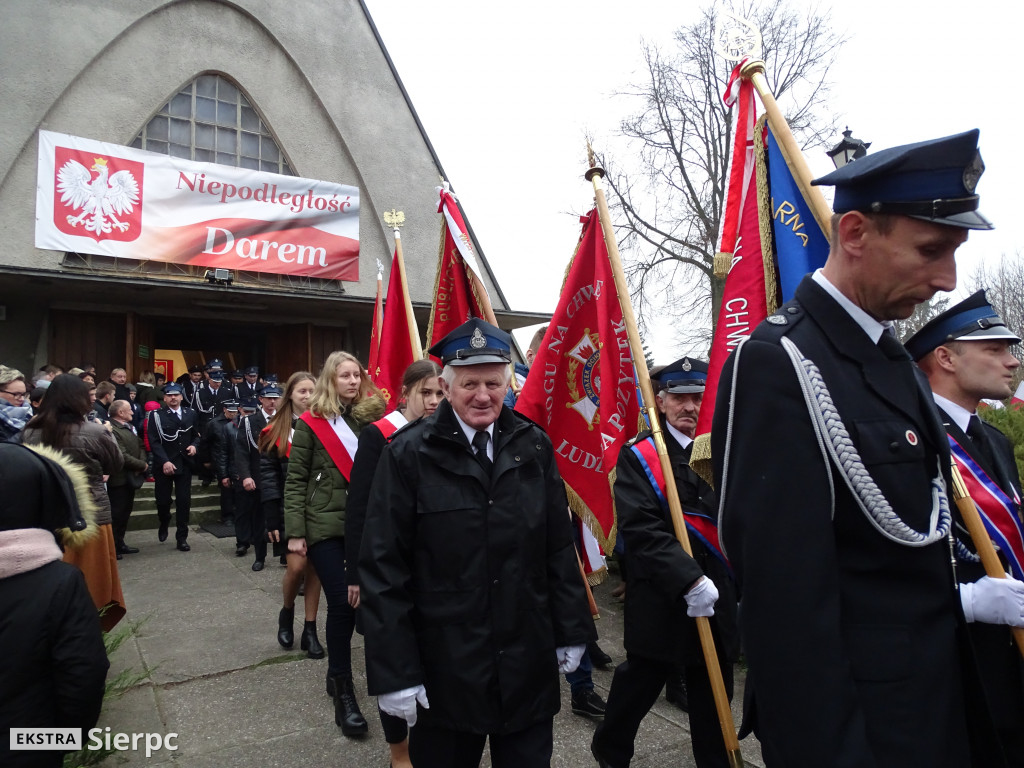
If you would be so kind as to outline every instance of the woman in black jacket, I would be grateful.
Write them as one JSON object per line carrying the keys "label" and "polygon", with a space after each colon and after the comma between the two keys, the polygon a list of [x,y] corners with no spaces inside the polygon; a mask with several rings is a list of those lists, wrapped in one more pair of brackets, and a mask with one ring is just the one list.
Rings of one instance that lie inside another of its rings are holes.
{"label": "woman in black jacket", "polygon": [[294,423],[308,408],[314,390],[315,378],[310,372],[297,372],[292,374],[287,383],[281,405],[259,438],[258,445],[260,452],[260,500],[266,520],[268,540],[273,543],[273,555],[286,560],[287,569],[282,582],[283,606],[279,614],[278,642],[285,648],[291,648],[294,642],[294,604],[300,584],[305,575],[304,603],[305,613],[304,626],[300,641],[300,648],[307,651],[309,658],[319,659],[324,657],[325,652],[317,637],[316,622],[322,585],[310,560],[304,555],[288,552],[284,532],[283,507],[283,490]]}
{"label": "woman in black jacket", "polygon": [[[359,436],[359,447],[353,465],[345,526],[347,581],[355,588],[350,588],[350,602],[355,609],[359,602],[358,570],[359,551],[367,509],[367,503],[375,471],[381,455],[391,435],[406,424],[432,414],[443,398],[439,377],[441,368],[430,359],[413,362],[403,374],[401,398],[398,409],[363,429]],[[408,749],[408,729],[404,719],[390,715],[378,709],[386,740],[391,750],[391,765],[395,768],[411,768]]]}

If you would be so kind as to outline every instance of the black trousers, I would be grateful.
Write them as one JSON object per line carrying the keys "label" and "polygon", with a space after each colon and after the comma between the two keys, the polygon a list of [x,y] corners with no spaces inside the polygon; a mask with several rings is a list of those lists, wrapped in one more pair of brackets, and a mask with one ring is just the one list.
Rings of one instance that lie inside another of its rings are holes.
{"label": "black trousers", "polygon": [[256,560],[265,560],[267,549],[267,542],[263,509],[260,503],[258,490],[246,491],[242,486],[240,481],[235,481],[236,490],[235,501],[235,521],[236,543],[240,545],[254,545]]}
{"label": "black trousers", "polygon": [[[616,668],[608,697],[604,720],[596,729],[593,742],[596,749],[614,768],[626,768],[634,755],[634,744],[639,725],[658,698],[666,682],[676,668],[671,664],[627,654],[627,660]],[[689,698],[689,717],[693,755],[698,768],[728,768],[729,762],[715,706],[707,669],[701,664],[685,666]],[[723,678],[728,695],[731,701],[733,689],[733,664],[720,660]]]}
{"label": "black trousers", "polygon": [[233,521],[235,516],[235,499],[236,493],[233,486],[234,481],[229,481],[229,487],[224,487],[218,480],[220,495],[220,499],[221,521]]}
{"label": "black trousers", "polygon": [[385,739],[388,744],[398,744],[404,741],[408,738],[409,731],[406,720],[403,718],[392,715],[378,708],[378,712],[380,720],[384,733]]}
{"label": "black trousers", "polygon": [[325,539],[308,547],[307,554],[319,577],[327,601],[326,640],[328,655],[328,676],[352,675],[351,656],[351,641],[355,626],[355,611],[348,602],[348,590],[345,565],[345,542],[343,537]]}
{"label": "black trousers", "polygon": [[170,521],[171,496],[173,488],[175,510],[176,514],[176,540],[182,542],[186,540],[189,532],[188,526],[189,522],[191,498],[191,472],[186,466],[180,474],[169,476],[163,473],[162,465],[155,468],[154,478],[155,494],[159,522],[163,525],[168,525]]}
{"label": "black trousers", "polygon": [[553,749],[553,718],[549,718],[515,733],[483,735],[429,726],[420,721],[410,731],[410,758],[415,768],[478,768],[486,741],[490,740],[490,755],[493,768],[549,768]]}
{"label": "black trousers", "polygon": [[112,524],[112,531],[116,547],[121,548],[124,544],[124,539],[128,522],[133,506],[136,488],[129,484],[117,486],[108,486],[107,490],[111,508]]}

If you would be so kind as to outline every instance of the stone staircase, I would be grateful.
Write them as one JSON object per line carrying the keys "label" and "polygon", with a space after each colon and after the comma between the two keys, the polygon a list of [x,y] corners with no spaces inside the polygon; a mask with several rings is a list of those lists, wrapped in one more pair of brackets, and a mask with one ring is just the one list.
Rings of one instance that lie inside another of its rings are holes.
{"label": "stone staircase", "polygon": [[[212,483],[207,487],[202,487],[200,478],[193,478],[191,500],[190,525],[202,525],[209,522],[217,522],[220,518],[220,498],[219,487]],[[136,491],[133,509],[128,525],[128,530],[143,530],[156,529],[158,525],[157,513],[153,482],[148,482]],[[172,502],[171,514],[173,527],[174,511]]]}

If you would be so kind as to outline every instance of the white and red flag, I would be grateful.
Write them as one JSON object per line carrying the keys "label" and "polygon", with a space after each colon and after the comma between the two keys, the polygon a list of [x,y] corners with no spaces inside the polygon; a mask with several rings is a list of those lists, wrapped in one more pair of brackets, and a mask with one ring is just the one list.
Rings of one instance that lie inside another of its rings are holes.
{"label": "white and red flag", "polygon": [[1015,391],[1010,402],[1009,407],[1015,410],[1019,410],[1024,404],[1024,382],[1022,382]]}
{"label": "white and red flag", "polygon": [[583,228],[577,249],[569,266],[560,299],[515,408],[544,428],[554,445],[559,472],[564,480],[571,508],[595,536],[605,553],[612,551],[617,533],[612,487],[619,451],[639,430],[639,406],[628,333],[614,282],[597,209],[581,219]]}
{"label": "white and red flag", "polygon": [[427,348],[431,347],[453,330],[471,318],[478,317],[497,325],[490,302],[472,246],[472,242],[457,202],[446,184],[437,188],[440,197],[438,212],[443,214],[438,268],[427,334]]}
{"label": "white and red flag", "polygon": [[359,280],[359,193],[356,187],[223,165],[189,161],[157,153],[40,130],[36,202],[35,246],[40,248],[173,263],[351,281]]}

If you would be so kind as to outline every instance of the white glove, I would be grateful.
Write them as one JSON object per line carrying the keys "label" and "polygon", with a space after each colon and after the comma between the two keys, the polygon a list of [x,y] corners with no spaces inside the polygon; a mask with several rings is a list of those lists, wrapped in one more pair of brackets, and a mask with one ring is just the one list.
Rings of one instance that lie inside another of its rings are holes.
{"label": "white glove", "polygon": [[687,615],[691,617],[709,617],[714,615],[714,605],[720,595],[713,581],[703,575],[692,588],[684,595],[687,605]]}
{"label": "white glove", "polygon": [[556,648],[556,656],[559,672],[563,674],[568,674],[576,671],[580,663],[582,656],[586,649],[586,645],[579,645]]}
{"label": "white glove", "polygon": [[395,717],[403,718],[410,728],[416,725],[417,719],[417,703],[425,709],[429,709],[429,704],[424,686],[418,685],[413,687],[378,696],[378,705],[381,710]]}
{"label": "white glove", "polygon": [[1013,578],[997,579],[986,576],[973,583],[960,584],[960,597],[967,622],[977,622],[1008,625],[1016,627],[1024,627],[1024,583]]}

